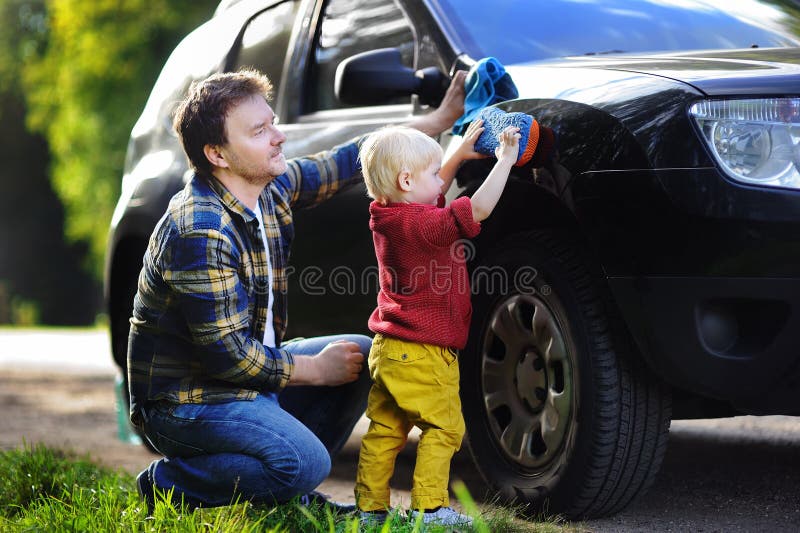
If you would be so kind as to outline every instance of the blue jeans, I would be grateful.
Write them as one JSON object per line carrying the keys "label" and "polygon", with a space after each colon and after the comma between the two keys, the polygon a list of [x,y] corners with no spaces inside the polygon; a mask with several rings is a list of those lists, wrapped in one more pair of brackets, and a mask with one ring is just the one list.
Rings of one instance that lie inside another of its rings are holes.
{"label": "blue jeans", "polygon": [[[161,490],[174,489],[173,501],[210,507],[230,504],[237,497],[259,503],[282,502],[313,490],[328,476],[332,458],[341,449],[364,410],[371,381],[366,363],[358,380],[345,385],[334,387],[287,386],[280,394],[259,394],[254,401],[234,401],[218,404],[174,404],[159,402],[144,408],[144,427],[147,438],[165,457],[154,461],[147,469],[148,480]],[[356,342],[365,356],[370,352],[371,338],[361,335],[336,335],[289,342],[281,346],[293,354],[316,354],[330,342],[341,339]]]}

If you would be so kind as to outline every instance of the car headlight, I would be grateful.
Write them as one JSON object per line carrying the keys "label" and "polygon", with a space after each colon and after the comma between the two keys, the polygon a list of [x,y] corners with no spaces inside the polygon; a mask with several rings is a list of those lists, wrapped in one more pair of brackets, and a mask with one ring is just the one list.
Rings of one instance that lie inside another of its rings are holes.
{"label": "car headlight", "polygon": [[707,100],[696,103],[690,108],[690,114],[696,122],[715,159],[730,177],[741,182],[762,186],[800,188],[800,98],[770,98],[766,99],[723,100]]}

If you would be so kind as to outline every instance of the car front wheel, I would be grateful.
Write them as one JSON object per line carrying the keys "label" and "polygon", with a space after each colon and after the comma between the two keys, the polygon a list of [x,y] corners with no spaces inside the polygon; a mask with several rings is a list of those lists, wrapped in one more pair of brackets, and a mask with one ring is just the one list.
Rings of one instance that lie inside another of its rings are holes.
{"label": "car front wheel", "polygon": [[516,235],[487,254],[472,268],[473,316],[469,343],[462,356],[462,395],[469,451],[486,482],[506,500],[530,504],[530,511],[560,514],[569,518],[597,517],[620,511],[653,483],[666,447],[671,411],[669,390],[650,373],[629,343],[627,333],[614,317],[613,306],[602,279],[594,272],[577,242],[565,233],[540,231]]}

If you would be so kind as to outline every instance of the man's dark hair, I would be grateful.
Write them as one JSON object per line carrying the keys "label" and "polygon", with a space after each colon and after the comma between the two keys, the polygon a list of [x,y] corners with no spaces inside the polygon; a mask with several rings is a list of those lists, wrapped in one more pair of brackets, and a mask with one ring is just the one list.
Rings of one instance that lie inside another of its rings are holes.
{"label": "man's dark hair", "polygon": [[225,120],[229,111],[240,102],[253,96],[262,96],[267,100],[271,99],[272,84],[266,76],[255,70],[245,69],[239,71],[212,75],[204,80],[192,83],[185,99],[179,103],[174,113],[173,126],[179,137],[185,152],[193,169],[200,174],[211,174],[212,166],[203,152],[205,145],[221,146],[227,143]]}

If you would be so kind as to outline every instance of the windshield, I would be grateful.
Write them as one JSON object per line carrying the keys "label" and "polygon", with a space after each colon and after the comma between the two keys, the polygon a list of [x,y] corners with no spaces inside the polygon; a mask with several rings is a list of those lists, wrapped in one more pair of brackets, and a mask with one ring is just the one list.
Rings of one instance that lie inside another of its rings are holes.
{"label": "windshield", "polygon": [[493,56],[506,64],[559,57],[619,53],[788,46],[800,46],[795,28],[800,20],[800,9],[788,6],[792,2],[746,0],[731,1],[699,0],[509,0],[429,0],[434,13],[445,25],[458,47],[474,58]]}

